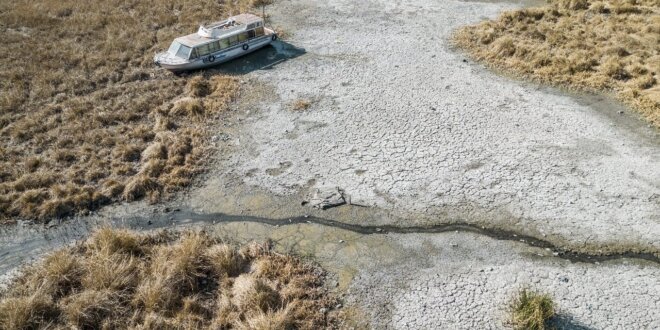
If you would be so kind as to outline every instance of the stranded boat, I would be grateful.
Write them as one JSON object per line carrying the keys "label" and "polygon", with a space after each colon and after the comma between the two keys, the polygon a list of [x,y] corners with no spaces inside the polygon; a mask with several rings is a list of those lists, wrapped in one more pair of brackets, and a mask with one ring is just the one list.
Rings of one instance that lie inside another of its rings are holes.
{"label": "stranded boat", "polygon": [[264,23],[261,17],[250,14],[241,14],[222,21],[200,26],[197,33],[177,38],[172,43],[167,52],[158,53],[153,59],[157,65],[172,71],[180,71],[193,70],[208,67],[222,63],[264,47],[277,39],[277,34],[272,30],[264,27]]}

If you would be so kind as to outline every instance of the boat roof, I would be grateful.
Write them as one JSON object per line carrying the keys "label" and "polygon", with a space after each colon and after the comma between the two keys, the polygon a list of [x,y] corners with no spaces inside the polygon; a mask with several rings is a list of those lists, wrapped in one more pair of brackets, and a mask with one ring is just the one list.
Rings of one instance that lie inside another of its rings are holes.
{"label": "boat roof", "polygon": [[261,17],[251,14],[241,14],[239,15],[233,16],[223,21],[215,22],[205,25],[200,26],[200,30],[209,30],[213,31],[222,30],[220,34],[216,34],[212,37],[203,36],[199,32],[176,38],[175,41],[189,47],[193,47],[207,43],[214,40],[235,34],[237,34],[245,30],[247,25],[254,23],[263,21]]}
{"label": "boat roof", "polygon": [[215,38],[211,38],[203,37],[197,34],[197,33],[193,33],[195,34],[192,34],[177,38],[174,40],[186,46],[190,47],[194,47],[208,42],[212,40],[215,40]]}

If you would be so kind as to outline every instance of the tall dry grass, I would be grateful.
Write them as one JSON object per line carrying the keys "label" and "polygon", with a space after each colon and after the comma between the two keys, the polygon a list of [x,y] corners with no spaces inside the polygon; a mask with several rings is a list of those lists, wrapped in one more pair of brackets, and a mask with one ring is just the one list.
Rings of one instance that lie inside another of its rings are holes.
{"label": "tall dry grass", "polygon": [[154,66],[152,60],[154,54],[167,48],[174,37],[194,32],[199,23],[246,10],[251,2],[247,0],[226,2],[173,0],[140,1],[106,0],[75,1],[71,0],[8,0],[0,2],[0,120],[0,223],[18,218],[43,219],[65,216],[83,210],[91,210],[113,201],[149,198],[154,201],[166,194],[188,184],[195,173],[199,171],[206,144],[205,128],[225,109],[237,90],[237,80],[231,77],[198,73],[192,76],[176,76]]}
{"label": "tall dry grass", "polygon": [[130,231],[102,228],[94,233],[85,242],[53,253],[40,262],[25,269],[4,294],[0,295],[0,328],[9,330],[54,328],[61,329],[331,329],[336,326],[335,320],[326,313],[337,301],[323,288],[324,274],[322,270],[297,258],[272,252],[268,245],[252,243],[239,248],[213,239],[203,232],[190,231],[179,234],[164,232],[148,235],[140,235]]}
{"label": "tall dry grass", "polygon": [[653,125],[660,127],[660,3],[656,0],[551,0],[547,6],[504,12],[499,18],[459,29],[454,36],[455,43],[466,50],[475,58],[505,71],[544,82],[580,89],[613,92],[616,97],[636,110]]}

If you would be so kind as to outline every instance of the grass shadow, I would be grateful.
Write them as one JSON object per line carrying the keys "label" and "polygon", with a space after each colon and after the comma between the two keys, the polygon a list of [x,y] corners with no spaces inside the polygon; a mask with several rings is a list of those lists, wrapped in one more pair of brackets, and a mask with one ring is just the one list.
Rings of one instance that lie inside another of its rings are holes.
{"label": "grass shadow", "polygon": [[550,320],[549,324],[553,329],[564,330],[594,330],[594,329],[581,323],[577,321],[571,316],[563,314],[558,314]]}
{"label": "grass shadow", "polygon": [[307,50],[295,46],[285,41],[277,40],[270,45],[262,48],[249,54],[211,68],[225,74],[236,75],[243,75],[254,71],[270,69],[276,65],[305,54]]}

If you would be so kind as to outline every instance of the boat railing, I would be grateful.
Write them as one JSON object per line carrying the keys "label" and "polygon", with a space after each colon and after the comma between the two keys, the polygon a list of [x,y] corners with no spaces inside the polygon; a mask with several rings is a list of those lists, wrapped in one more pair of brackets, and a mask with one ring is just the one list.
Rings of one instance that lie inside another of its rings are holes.
{"label": "boat railing", "polygon": [[215,38],[232,31],[237,30],[244,28],[242,24],[232,20],[226,20],[224,21],[216,22],[205,25],[200,25],[198,32],[199,36],[210,38]]}

